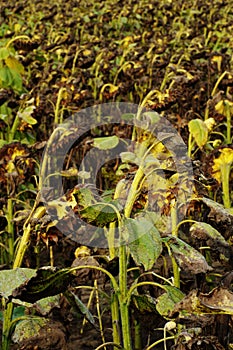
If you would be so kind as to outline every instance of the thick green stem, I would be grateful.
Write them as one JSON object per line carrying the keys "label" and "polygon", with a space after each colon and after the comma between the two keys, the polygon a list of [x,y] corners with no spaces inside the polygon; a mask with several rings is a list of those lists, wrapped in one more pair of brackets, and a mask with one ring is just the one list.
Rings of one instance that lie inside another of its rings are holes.
{"label": "thick green stem", "polygon": [[231,208],[231,203],[229,189],[229,179],[231,167],[231,164],[223,164],[221,167],[220,172],[221,170],[221,177],[223,196],[223,201],[225,208]]}
{"label": "thick green stem", "polygon": [[114,293],[112,294],[111,303],[111,316],[112,320],[113,338],[113,342],[116,344],[120,345],[121,342],[120,337],[120,330],[119,325],[120,327],[119,318],[119,308],[118,299],[116,293]]}
{"label": "thick green stem", "polygon": [[[176,201],[177,200],[173,199],[170,204],[172,229],[172,235],[176,237],[178,236],[177,225],[177,214]],[[174,257],[172,255],[171,260],[172,258],[173,273],[174,283],[175,287],[180,288],[180,271],[177,263]]]}
{"label": "thick green stem", "polygon": [[229,103],[226,103],[226,110],[227,126],[227,136],[226,140],[227,144],[231,144],[231,109]]}
{"label": "thick green stem", "polygon": [[20,123],[20,119],[18,115],[17,114],[15,118],[12,126],[9,133],[9,142],[12,142],[14,139],[15,134],[18,127]]}
{"label": "thick green stem", "polygon": [[126,248],[125,243],[124,245],[122,241],[122,244],[119,249],[119,303],[120,305],[121,323],[123,342],[123,345],[125,350],[131,350],[131,338],[130,334],[129,317],[129,307],[127,301],[127,291],[128,293],[127,286],[127,259]]}
{"label": "thick green stem", "polygon": [[7,225],[8,243],[8,251],[9,261],[11,265],[13,263],[14,253],[14,235],[13,216],[13,200],[10,198],[8,198],[7,203]]}
{"label": "thick green stem", "polygon": [[10,348],[11,336],[11,326],[13,310],[13,304],[11,301],[9,304],[8,302],[6,309],[5,309],[3,314],[4,318],[2,334],[2,345],[1,349],[3,350],[7,350]]}

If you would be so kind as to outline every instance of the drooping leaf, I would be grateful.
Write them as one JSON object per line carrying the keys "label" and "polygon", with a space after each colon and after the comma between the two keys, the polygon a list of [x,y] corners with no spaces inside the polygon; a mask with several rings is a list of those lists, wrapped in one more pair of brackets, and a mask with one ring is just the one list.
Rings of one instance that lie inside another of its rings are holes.
{"label": "drooping leaf", "polygon": [[14,290],[21,285],[26,281],[36,275],[36,270],[27,268],[15,268],[17,269],[5,270],[0,271],[0,295],[4,297],[5,298],[7,298],[12,295],[13,290]]}
{"label": "drooping leaf", "polygon": [[68,300],[74,308],[84,316],[94,327],[95,325],[95,320],[93,316],[86,305],[80,300],[76,294],[71,291],[70,291],[65,294]]}
{"label": "drooping leaf", "polygon": [[224,207],[224,206],[211,199],[204,197],[200,199],[210,210],[209,214],[208,215],[209,218],[214,220],[217,223],[224,223],[228,225],[229,225],[233,224],[233,214],[229,209],[225,208]]}
{"label": "drooping leaf", "polygon": [[170,312],[174,309],[175,304],[179,302],[183,299],[185,295],[177,288],[173,286],[166,286],[166,292],[157,298],[157,302],[156,307],[157,311],[163,316],[168,316]]}
{"label": "drooping leaf", "polygon": [[188,244],[182,240],[176,237],[172,236],[168,237],[162,239],[169,247],[178,264],[181,269],[194,274],[203,273],[205,273],[212,270],[212,267],[209,266],[204,257],[204,256],[195,249]]}
{"label": "drooping leaf", "polygon": [[119,142],[119,138],[115,135],[107,137],[94,138],[94,147],[98,148],[99,149],[104,150],[111,149],[117,146]]}
{"label": "drooping leaf", "polygon": [[131,299],[136,308],[142,313],[152,313],[156,312],[156,299],[152,297],[149,295],[143,294],[145,295],[139,295],[133,294]]}
{"label": "drooping leaf", "polygon": [[33,303],[40,299],[50,296],[54,296],[55,295],[66,291],[69,284],[74,276],[68,268],[63,269],[59,269],[51,267],[44,267],[37,270],[32,270],[37,273],[22,283],[22,284],[17,287],[12,291],[11,296],[12,297],[28,302]]}
{"label": "drooping leaf", "polygon": [[161,253],[162,249],[162,244],[161,237],[157,229],[154,225],[150,219],[141,217],[143,218],[131,219],[133,218],[126,219],[124,227],[124,231],[125,237],[129,242],[129,249],[132,256],[136,264],[144,266],[145,270],[151,269]]}
{"label": "drooping leaf", "polygon": [[200,149],[202,149],[205,144],[207,143],[208,139],[208,129],[206,124],[200,119],[194,119],[190,121],[188,125],[190,134],[191,134]]}
{"label": "drooping leaf", "polygon": [[193,224],[190,229],[191,236],[195,237],[199,239],[204,239],[211,238],[212,241],[220,244],[223,246],[229,246],[229,245],[225,239],[220,233],[218,230],[217,230],[212,226],[206,223],[202,222],[197,222]]}

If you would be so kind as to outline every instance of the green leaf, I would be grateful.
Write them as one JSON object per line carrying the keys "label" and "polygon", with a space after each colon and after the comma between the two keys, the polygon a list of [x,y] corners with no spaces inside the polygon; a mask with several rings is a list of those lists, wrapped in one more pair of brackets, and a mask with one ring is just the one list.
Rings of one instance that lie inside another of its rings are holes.
{"label": "green leaf", "polygon": [[144,267],[146,271],[152,268],[155,262],[161,253],[162,249],[162,244],[160,235],[157,229],[149,219],[145,218],[141,218],[135,219],[130,218],[125,220],[125,224],[123,230],[126,235],[126,239],[130,242],[129,247],[130,252],[136,264],[145,266]]}
{"label": "green leaf", "polygon": [[12,339],[15,343],[19,343],[27,339],[35,336],[40,330],[43,327],[49,322],[48,319],[40,317],[36,317],[34,318],[32,317],[21,321],[16,325],[14,333],[12,337]]}
{"label": "green leaf", "polygon": [[134,304],[136,307],[141,313],[156,312],[156,299],[152,297],[149,295],[143,294],[145,295],[137,295],[133,294],[131,299]]}
{"label": "green leaf", "polygon": [[76,188],[72,194],[77,202],[78,205],[85,208],[89,206],[94,203],[95,203],[95,200],[92,192],[89,188],[85,187],[83,188],[77,189]]}
{"label": "green leaf", "polygon": [[13,77],[11,71],[8,67],[4,66],[0,68],[0,78],[1,86],[6,87],[8,87],[12,85],[13,81]]}
{"label": "green leaf", "polygon": [[[72,273],[69,268],[63,269],[58,270],[57,268],[49,267],[44,267],[37,270],[31,270],[37,275],[34,275],[12,291],[11,297],[19,299],[26,302],[33,303],[40,299],[62,293],[66,291],[68,286],[73,278],[76,277]],[[18,269],[19,273],[22,269]]]}
{"label": "green leaf", "polygon": [[15,57],[11,56],[12,57],[7,57],[5,60],[6,65],[12,70],[13,70],[19,74],[25,73],[24,72],[24,68],[23,66]]}
{"label": "green leaf", "polygon": [[37,123],[37,120],[30,115],[34,112],[35,106],[33,105],[30,106],[26,107],[22,112],[18,111],[17,115],[27,123],[31,125],[33,125]]}
{"label": "green leaf", "polygon": [[2,47],[1,49],[0,47],[0,60],[4,60],[10,56],[11,55],[11,51],[6,47]]}
{"label": "green leaf", "polygon": [[184,298],[185,294],[184,294],[177,288],[173,286],[166,286],[166,292],[157,298],[157,302],[156,307],[157,310],[160,314],[161,315],[165,317],[169,315],[169,314],[174,308],[175,304],[179,302]]}
{"label": "green leaf", "polygon": [[163,241],[169,246],[173,256],[174,256],[178,264],[181,269],[186,271],[187,272],[196,274],[201,273],[205,273],[208,271],[212,270],[212,269],[208,264],[205,259],[204,256],[195,249],[188,244],[186,243],[182,240],[174,236],[170,236],[170,237],[163,238]]}
{"label": "green leaf", "polygon": [[200,119],[194,119],[190,121],[188,125],[190,134],[191,134],[197,144],[200,149],[202,149],[205,144],[207,143],[208,139],[208,129],[206,124]]}
{"label": "green leaf", "polygon": [[27,268],[15,268],[17,269],[5,270],[0,271],[0,295],[4,297],[5,298],[7,298],[12,295],[13,290],[14,290],[21,285],[26,281],[32,277],[36,275],[36,270]]}
{"label": "green leaf", "polygon": [[143,117],[146,117],[146,119],[149,119],[151,123],[158,123],[160,121],[161,117],[159,113],[152,111],[147,112],[143,113]]}
{"label": "green leaf", "polygon": [[131,163],[139,165],[140,164],[140,160],[138,158],[135,153],[131,152],[121,152],[120,154],[122,162],[125,163]]}
{"label": "green leaf", "polygon": [[117,220],[117,215],[115,210],[111,206],[100,203],[97,203],[97,204],[87,207],[84,209],[80,211],[80,216],[85,219],[90,223],[93,223],[98,226],[103,227],[107,225],[107,224],[116,220]]}
{"label": "green leaf", "polygon": [[51,310],[56,307],[60,308],[59,300],[60,302],[60,295],[56,295],[54,296],[49,296],[45,298],[39,300],[32,306],[38,311],[40,315],[44,316],[48,315]]}
{"label": "green leaf", "polygon": [[119,138],[115,135],[113,136],[97,138],[94,138],[94,147],[95,147],[99,149],[104,150],[111,149],[117,146],[119,142]]}
{"label": "green leaf", "polygon": [[190,229],[191,236],[201,239],[204,239],[211,238],[211,240],[217,242],[222,245],[225,246],[229,246],[228,242],[225,239],[220,233],[219,231],[218,231],[210,225],[206,223],[202,222],[197,222],[193,224]]}

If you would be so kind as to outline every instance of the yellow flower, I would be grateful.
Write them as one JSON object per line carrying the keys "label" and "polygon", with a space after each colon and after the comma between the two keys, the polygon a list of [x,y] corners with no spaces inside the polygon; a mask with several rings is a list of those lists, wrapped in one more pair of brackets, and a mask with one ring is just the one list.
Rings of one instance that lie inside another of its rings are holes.
{"label": "yellow flower", "polygon": [[214,160],[214,164],[212,168],[212,174],[215,179],[220,183],[222,182],[221,175],[221,169],[224,167],[231,167],[231,166],[233,162],[233,149],[227,147],[219,151],[221,152],[221,153],[219,157]]}

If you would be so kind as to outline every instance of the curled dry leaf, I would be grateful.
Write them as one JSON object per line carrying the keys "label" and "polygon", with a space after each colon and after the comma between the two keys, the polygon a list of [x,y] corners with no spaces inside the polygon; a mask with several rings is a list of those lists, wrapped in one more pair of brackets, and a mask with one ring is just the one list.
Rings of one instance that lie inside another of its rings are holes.
{"label": "curled dry leaf", "polygon": [[178,303],[175,306],[173,310],[170,314],[171,317],[178,313],[182,316],[182,315],[193,314],[226,314],[233,315],[233,293],[226,288],[220,286],[215,288],[209,293],[205,294],[201,293],[197,290],[193,290]]}

